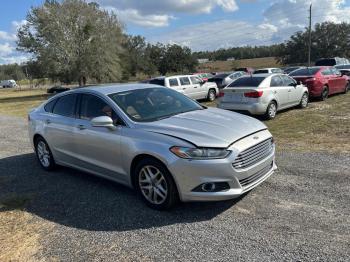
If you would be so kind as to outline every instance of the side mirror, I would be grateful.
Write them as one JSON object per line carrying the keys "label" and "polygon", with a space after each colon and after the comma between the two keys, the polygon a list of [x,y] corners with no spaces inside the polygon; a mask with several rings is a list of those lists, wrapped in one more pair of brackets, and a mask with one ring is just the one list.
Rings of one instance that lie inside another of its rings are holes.
{"label": "side mirror", "polygon": [[113,120],[108,116],[99,116],[101,117],[96,117],[92,119],[91,118],[91,123],[93,127],[103,127],[107,128],[111,130],[116,130],[116,128],[113,124]]}

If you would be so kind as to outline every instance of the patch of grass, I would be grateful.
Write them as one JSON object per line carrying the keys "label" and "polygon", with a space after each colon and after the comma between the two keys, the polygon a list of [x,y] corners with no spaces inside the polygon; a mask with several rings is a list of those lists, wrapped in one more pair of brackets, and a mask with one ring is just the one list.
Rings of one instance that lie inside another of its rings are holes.
{"label": "patch of grass", "polygon": [[9,88],[1,89],[0,87],[0,103],[2,99],[9,98],[15,98],[31,96],[42,95],[46,95],[46,89],[25,89],[13,88]]}
{"label": "patch of grass", "polygon": [[5,115],[17,116],[22,117],[26,117],[27,114],[31,109],[36,107],[46,100],[46,98],[40,97],[38,98],[30,99],[22,98],[12,99],[9,101],[1,101],[1,98],[0,101],[0,114]]}

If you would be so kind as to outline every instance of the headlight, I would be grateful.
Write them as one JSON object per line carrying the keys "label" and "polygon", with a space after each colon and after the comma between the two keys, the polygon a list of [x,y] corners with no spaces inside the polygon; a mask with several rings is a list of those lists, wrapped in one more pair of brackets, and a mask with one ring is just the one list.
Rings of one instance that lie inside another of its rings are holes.
{"label": "headlight", "polygon": [[205,148],[195,148],[179,147],[175,146],[170,148],[170,151],[180,158],[189,159],[222,159],[227,157],[231,152],[230,150],[225,149]]}

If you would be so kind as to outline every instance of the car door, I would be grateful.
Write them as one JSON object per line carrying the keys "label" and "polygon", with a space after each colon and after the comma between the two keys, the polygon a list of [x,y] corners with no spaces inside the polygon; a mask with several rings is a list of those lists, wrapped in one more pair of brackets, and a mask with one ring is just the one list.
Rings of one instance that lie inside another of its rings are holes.
{"label": "car door", "polygon": [[[94,94],[81,94],[80,98],[78,118],[75,128],[74,126],[76,154],[80,162],[78,167],[83,167],[88,170],[102,176],[111,178],[118,181],[123,182],[127,181],[126,177],[123,173],[121,165],[121,151],[120,147],[121,135],[121,130],[124,126],[119,123],[119,119],[112,106],[102,98]],[[91,121],[94,118],[101,116],[108,116],[112,118],[117,127],[115,131],[104,127],[96,127],[92,126]]]}
{"label": "car door", "polygon": [[190,79],[193,89],[194,89],[193,96],[194,99],[203,99],[207,97],[208,89],[207,91],[206,85],[204,85],[202,80],[199,77],[195,76],[191,76]]}
{"label": "car door", "polygon": [[345,87],[347,83],[347,82],[344,76],[342,76],[341,72],[335,68],[332,68],[331,70],[333,73],[334,77],[337,81],[336,80],[337,86],[336,92],[338,92],[336,93],[343,92]]}
{"label": "car door", "polygon": [[295,105],[299,103],[303,94],[303,89],[302,85],[297,85],[296,81],[290,77],[285,75],[283,75],[281,76],[284,82],[284,86],[288,87],[288,100],[289,100],[288,104],[291,105]]}
{"label": "car door", "polygon": [[327,84],[329,89],[329,94],[332,94],[336,92],[337,88],[337,80],[333,74],[333,72],[329,69],[331,68],[325,68],[321,73],[326,81]]}
{"label": "car door", "polygon": [[47,112],[44,116],[44,136],[50,147],[55,158],[59,162],[65,163],[69,164],[74,163],[75,159],[74,150],[73,143],[74,145],[74,127],[76,123],[76,112],[77,94],[67,94],[59,97],[48,104],[47,103],[47,107],[52,106],[52,108],[46,108]]}
{"label": "car door", "polygon": [[195,97],[195,88],[192,87],[189,77],[185,76],[181,77],[179,77],[180,82],[181,86],[182,89],[184,94],[189,97],[193,99],[197,99]]}
{"label": "car door", "polygon": [[288,87],[284,86],[284,83],[282,79],[279,75],[274,75],[276,76],[272,76],[270,86],[271,91],[273,95],[277,101],[278,105],[278,108],[281,109],[288,107],[289,101],[289,91],[290,87]]}
{"label": "car door", "polygon": [[183,87],[179,84],[178,78],[174,77],[167,79],[169,88],[173,89],[181,93],[184,93]]}

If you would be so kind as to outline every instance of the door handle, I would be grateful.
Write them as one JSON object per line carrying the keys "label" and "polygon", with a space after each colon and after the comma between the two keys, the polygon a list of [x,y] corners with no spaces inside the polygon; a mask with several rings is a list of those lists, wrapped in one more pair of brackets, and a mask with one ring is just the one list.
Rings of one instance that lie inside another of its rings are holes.
{"label": "door handle", "polygon": [[183,90],[186,90],[186,88],[183,88]]}
{"label": "door handle", "polygon": [[51,122],[51,120],[47,119],[45,121],[46,124],[50,124]]}
{"label": "door handle", "polygon": [[288,92],[291,92],[291,90],[288,90]]}
{"label": "door handle", "polygon": [[83,125],[78,125],[78,128],[81,130],[83,130],[87,128]]}
{"label": "door handle", "polygon": [[194,86],[194,88],[197,88],[197,86]]}

